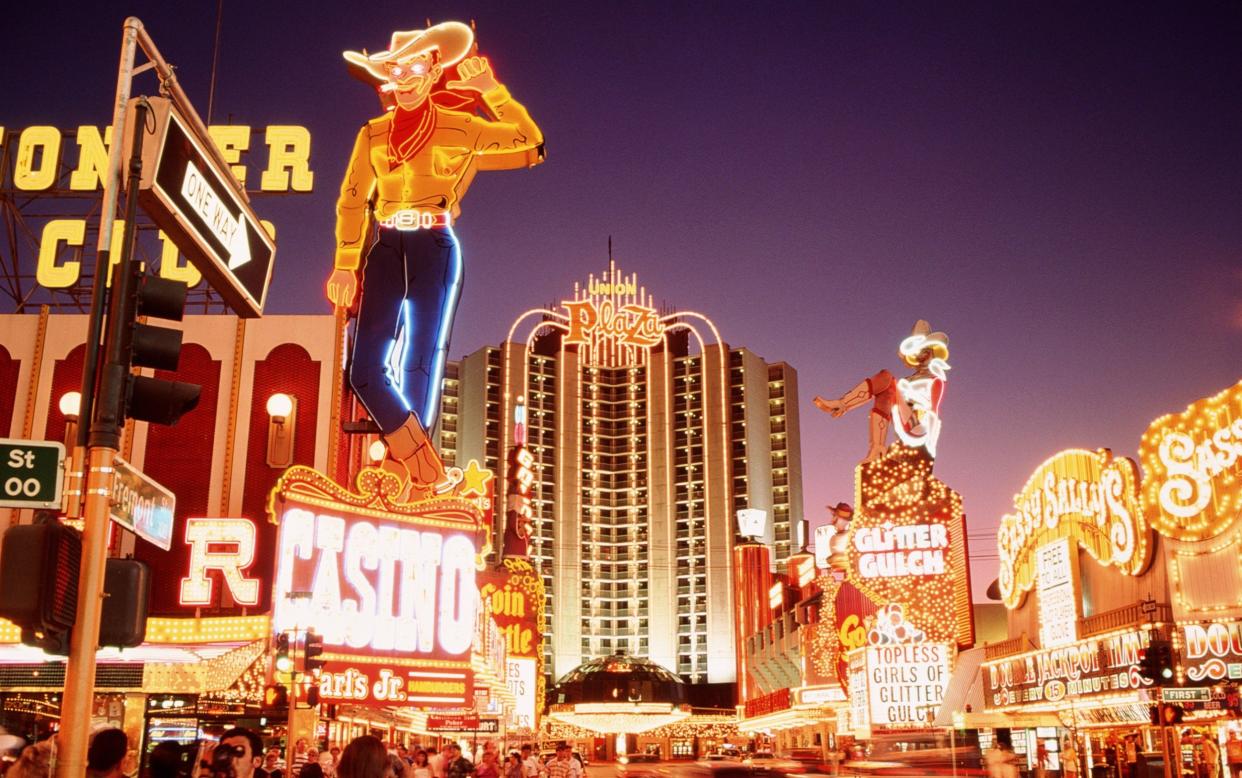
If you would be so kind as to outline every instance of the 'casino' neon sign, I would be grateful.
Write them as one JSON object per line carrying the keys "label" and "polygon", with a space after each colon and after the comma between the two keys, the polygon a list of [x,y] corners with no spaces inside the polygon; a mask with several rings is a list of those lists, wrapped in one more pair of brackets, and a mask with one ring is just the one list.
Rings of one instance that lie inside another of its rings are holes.
{"label": "'casino' neon sign", "polygon": [[456,494],[408,504],[390,501],[399,488],[395,478],[377,469],[366,469],[357,477],[361,494],[345,490],[314,470],[298,466],[285,472],[271,498],[270,513],[280,526],[273,593],[273,630],[279,632],[311,628],[323,637],[325,666],[319,680],[321,699],[366,704],[404,704],[431,707],[461,707],[473,701],[472,651],[480,607],[476,576],[480,533],[485,531],[490,494],[473,499]]}

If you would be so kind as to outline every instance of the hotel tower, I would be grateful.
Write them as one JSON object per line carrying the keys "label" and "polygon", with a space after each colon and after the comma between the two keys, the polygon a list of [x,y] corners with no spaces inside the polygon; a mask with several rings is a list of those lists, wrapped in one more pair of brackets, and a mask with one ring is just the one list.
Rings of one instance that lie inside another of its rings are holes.
{"label": "hotel tower", "polygon": [[[535,308],[517,318],[502,345],[485,347],[448,366],[438,441],[448,464],[476,458],[499,475],[508,472],[508,457],[515,444],[514,412],[526,419],[526,447],[533,458],[531,556],[546,581],[546,666],[554,681],[587,660],[617,652],[648,658],[693,683],[733,682],[736,674],[731,595],[731,556],[738,510],[762,511],[765,537],[778,564],[799,548],[802,519],[797,380],[794,368],[727,344],[711,321],[700,313],[658,310],[647,290],[612,266],[600,278],[593,275],[556,309]],[[496,505],[505,506],[507,483],[498,478]]]}

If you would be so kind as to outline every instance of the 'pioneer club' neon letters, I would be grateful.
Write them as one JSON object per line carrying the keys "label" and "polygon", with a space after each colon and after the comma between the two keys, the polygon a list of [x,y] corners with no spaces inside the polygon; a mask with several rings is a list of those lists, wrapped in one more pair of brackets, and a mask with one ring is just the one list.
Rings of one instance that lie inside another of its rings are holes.
{"label": "'pioneer club' neon letters", "polygon": [[[277,631],[312,625],[323,637],[326,646],[458,656],[469,651],[475,623],[478,596],[474,576],[475,545],[472,538],[462,533],[448,534],[433,528],[417,529],[386,522],[312,512],[295,506],[283,514],[274,606],[274,626]],[[287,594],[303,588],[310,591],[310,598],[289,598]]]}

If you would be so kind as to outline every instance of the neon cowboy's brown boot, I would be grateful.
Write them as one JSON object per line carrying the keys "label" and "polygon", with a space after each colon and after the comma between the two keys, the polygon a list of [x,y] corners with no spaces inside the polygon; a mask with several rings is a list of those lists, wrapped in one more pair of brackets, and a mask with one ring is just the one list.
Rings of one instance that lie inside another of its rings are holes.
{"label": "neon cowboy's brown boot", "polygon": [[447,479],[442,461],[416,416],[411,414],[401,428],[384,437],[390,456],[403,465],[414,483],[433,486]]}

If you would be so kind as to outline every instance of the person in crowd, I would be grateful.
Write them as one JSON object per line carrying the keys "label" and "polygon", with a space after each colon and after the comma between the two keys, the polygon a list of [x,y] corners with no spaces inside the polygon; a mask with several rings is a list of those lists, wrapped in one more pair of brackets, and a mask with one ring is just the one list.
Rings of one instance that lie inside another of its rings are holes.
{"label": "person in crowd", "polygon": [[308,745],[305,738],[299,738],[295,744],[290,771],[291,775],[297,778],[305,765],[310,761]]}
{"label": "person in crowd", "polygon": [[8,770],[5,774],[5,778],[50,778],[51,772],[51,761],[54,748],[53,740],[49,739],[25,747],[17,760]]}
{"label": "person in crowd", "polygon": [[502,778],[524,778],[524,770],[521,756],[518,751],[511,751],[506,758],[504,765]]}
{"label": "person in crowd", "polygon": [[497,759],[497,754],[495,750],[491,749],[485,749],[482,754],[482,759],[475,772],[476,778],[500,778],[500,766]]}
{"label": "person in crowd", "polygon": [[336,763],[330,751],[323,751],[318,754],[318,763],[326,778],[335,778],[338,773]]}
{"label": "person in crowd", "polygon": [[183,773],[183,765],[181,753],[177,746],[171,742],[163,741],[155,745],[148,759],[148,772],[149,778],[176,778]]}
{"label": "person in crowd", "polygon": [[268,778],[285,778],[285,774],[280,763],[280,755],[278,749],[272,748],[266,753],[262,769]]}
{"label": "person in crowd", "polygon": [[523,770],[523,778],[538,778],[538,776],[546,772],[546,767],[538,758],[534,752],[531,744],[524,744],[521,748],[521,759]]}
{"label": "person in crowd", "polygon": [[418,749],[413,752],[412,763],[412,778],[433,778],[433,772],[429,762],[429,758],[427,752],[421,749]]}
{"label": "person in crowd", "polygon": [[548,778],[580,778],[580,768],[577,762],[571,756],[571,748],[568,744],[562,743],[556,747],[556,755],[547,765]]}
{"label": "person in crowd", "polygon": [[395,752],[390,752],[388,755],[390,765],[394,778],[411,778],[412,772],[411,766]]}
{"label": "person in crowd", "polygon": [[1220,773],[1221,757],[1220,750],[1214,740],[1214,735],[1209,729],[1204,735],[1201,747],[1204,767],[1207,778],[1220,778]]}
{"label": "person in crowd", "polygon": [[334,768],[340,765],[339,763],[342,751],[340,746],[336,744],[332,744],[329,750],[330,755],[332,756]]}
{"label": "person in crowd", "polygon": [[1065,778],[1077,778],[1079,772],[1078,755],[1075,746],[1074,740],[1070,737],[1066,737],[1063,742],[1061,751],[1062,773]]}
{"label": "person in crowd", "polygon": [[445,766],[446,758],[444,753],[438,751],[434,746],[426,750],[428,761],[428,765],[431,771],[432,778],[446,778],[446,771]]}
{"label": "person in crowd", "polygon": [[221,736],[220,743],[217,747],[233,748],[232,763],[234,778],[261,778],[256,774],[261,768],[264,757],[263,745],[262,740],[258,734],[248,729],[239,727],[227,731]]}
{"label": "person in crowd", "polygon": [[122,730],[116,728],[102,729],[91,738],[87,755],[87,774],[93,778],[120,778],[124,775],[122,767],[128,748],[128,739]]}
{"label": "person in crowd", "polygon": [[[349,743],[341,754],[338,772],[340,778],[402,778],[398,775],[394,775],[394,764],[382,741],[374,736],[365,735],[356,738]],[[331,753],[325,753],[326,760],[331,761]],[[323,760],[319,763],[323,766]]]}
{"label": "person in crowd", "polygon": [[445,772],[446,778],[463,778],[475,772],[475,766],[471,761],[463,756],[460,744],[450,743],[445,746]]}
{"label": "person in crowd", "polygon": [[1046,746],[1043,740],[1039,740],[1037,744],[1035,758],[1035,778],[1046,778],[1049,764],[1049,754]]}

